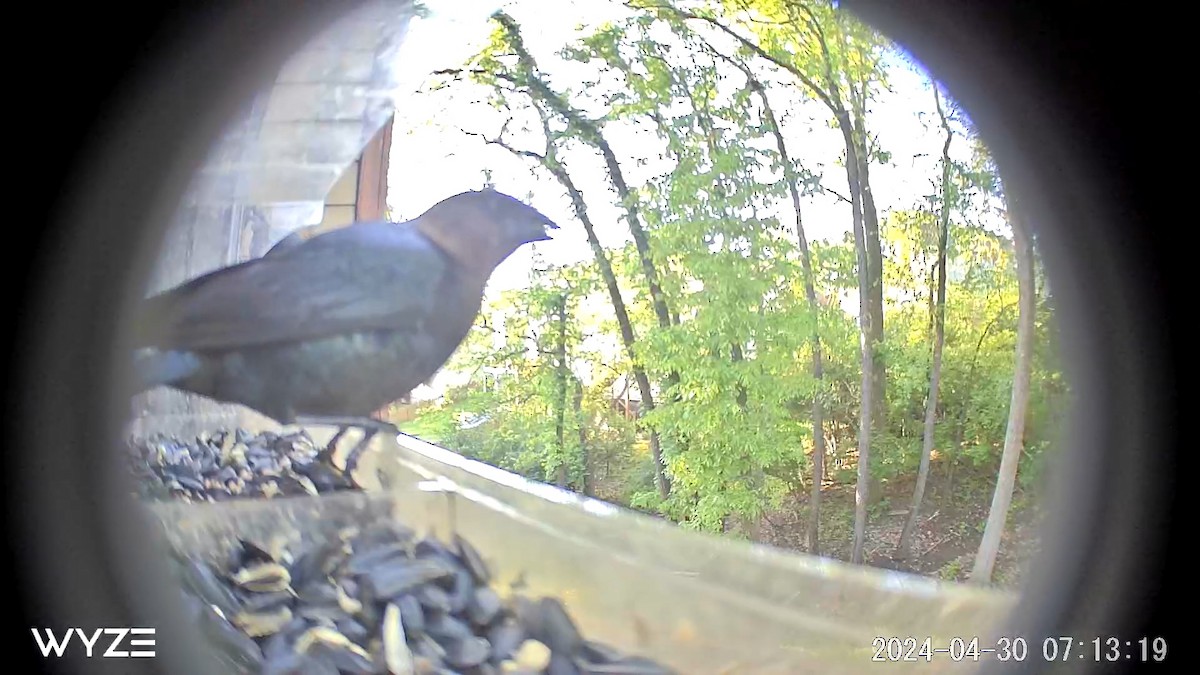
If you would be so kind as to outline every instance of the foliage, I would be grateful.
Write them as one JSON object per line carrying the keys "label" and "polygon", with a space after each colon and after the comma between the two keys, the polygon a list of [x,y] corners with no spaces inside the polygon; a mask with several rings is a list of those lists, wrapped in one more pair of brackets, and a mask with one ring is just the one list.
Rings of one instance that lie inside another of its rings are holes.
{"label": "foliage", "polygon": [[[595,171],[606,165],[589,134],[614,128],[643,130],[638,147],[618,147],[618,163],[645,170],[624,208],[637,207],[673,318],[668,326],[654,320],[644,268],[632,243],[603,248],[624,293],[637,338],[635,356],[655,386],[656,407],[635,422],[613,403],[634,366],[620,344],[610,301],[595,260],[566,266],[536,265],[526,286],[494,297],[446,370],[464,374],[463,380],[421,411],[408,430],[498,466],[603,497],[703,530],[727,530],[729,518],[756,518],[799,489],[811,452],[810,402],[822,396],[830,456],[829,481],[852,484],[861,380],[856,315],[857,262],[847,214],[842,234],[810,242],[815,287],[822,304],[818,318],[807,304],[782,157],[747,73],[766,85],[775,101],[839,97],[851,113],[871,120],[871,97],[888,90],[898,59],[886,41],[826,3],[791,0],[727,0],[676,11],[661,0],[644,0],[631,17],[604,25],[561,47],[558,62],[591,73],[580,90],[552,92],[571,110],[546,105],[550,76],[515,61],[513,36],[500,30],[467,67],[472,82],[486,85],[486,104],[509,115],[502,137],[515,146],[522,138],[514,127],[540,128],[548,135],[530,147]],[[950,105],[951,119],[973,150],[953,164],[946,300],[945,343],[935,438],[934,475],[948,476],[957,464],[991,469],[999,462],[1011,392],[1018,297],[1011,238],[1003,220],[1004,196],[991,159],[965,114]],[[871,473],[882,481],[912,475],[918,463],[931,360],[931,312],[941,170],[929,173],[929,194],[906,195],[907,206],[881,212],[886,337],[881,349],[887,370],[886,429],[872,437]],[[1053,453],[1069,393],[1059,365],[1052,297],[1042,288],[1021,485],[1032,490]],[[823,179],[843,159],[809,150],[793,118],[784,120],[794,152],[788,167],[803,178],[805,200],[832,199]],[[647,432],[653,428],[663,437],[672,494],[663,501],[656,492]],[[823,387],[812,377],[808,335],[819,325],[824,361]],[[866,126],[855,128],[875,164],[894,159]],[[812,86],[779,85],[781,62]],[[612,192],[587,192],[588,207],[613,206]]]}

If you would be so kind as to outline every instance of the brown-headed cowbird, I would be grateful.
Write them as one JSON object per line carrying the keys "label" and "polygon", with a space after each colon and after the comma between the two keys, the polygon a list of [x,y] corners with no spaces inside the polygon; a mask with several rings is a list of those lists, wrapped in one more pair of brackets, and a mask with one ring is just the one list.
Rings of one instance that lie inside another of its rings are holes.
{"label": "brown-headed cowbird", "polygon": [[347,459],[347,466],[375,432],[386,427],[368,416],[431,378],[458,348],[478,315],[485,286],[496,266],[524,244],[550,238],[546,230],[558,227],[539,211],[509,196],[490,189],[450,196],[410,222],[362,222],[306,239],[286,238],[264,257],[217,270],[143,301],[134,366],[143,389],[164,385],[254,409],[283,424],[324,423],[341,427],[327,453],[349,427],[361,427],[368,433]]}

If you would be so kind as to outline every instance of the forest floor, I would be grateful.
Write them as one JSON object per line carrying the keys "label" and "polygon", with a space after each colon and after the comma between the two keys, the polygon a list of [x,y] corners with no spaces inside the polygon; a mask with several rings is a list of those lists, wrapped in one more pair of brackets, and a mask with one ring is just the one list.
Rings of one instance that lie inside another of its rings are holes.
{"label": "forest floor", "polygon": [[[872,566],[909,572],[948,580],[965,581],[969,576],[987,517],[994,487],[995,474],[965,475],[961,468],[951,491],[935,470],[927,488],[917,534],[912,545],[913,555],[907,560],[898,560],[892,555],[907,516],[916,476],[903,477],[883,483],[881,499],[870,509],[863,562]],[[1028,563],[1038,549],[1037,531],[1040,515],[1030,495],[1018,489],[1014,496],[993,575],[993,583],[1000,587],[1014,588],[1020,583]],[[826,486],[822,493],[821,536],[822,555],[849,561],[853,538],[854,485]],[[808,516],[808,498],[806,494],[788,496],[780,508],[767,514],[762,530],[764,542],[781,548],[804,551]]]}

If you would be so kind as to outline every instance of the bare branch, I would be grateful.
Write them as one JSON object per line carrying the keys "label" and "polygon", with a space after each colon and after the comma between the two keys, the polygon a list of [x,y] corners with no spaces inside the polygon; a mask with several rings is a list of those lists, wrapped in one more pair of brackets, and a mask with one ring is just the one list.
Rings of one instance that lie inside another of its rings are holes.
{"label": "bare branch", "polygon": [[853,204],[853,201],[832,188],[829,188],[825,186],[821,186],[820,191],[824,193],[828,193],[836,198],[840,201],[849,204]]}
{"label": "bare branch", "polygon": [[503,131],[497,137],[493,138],[479,132],[473,132],[460,127],[459,131],[465,135],[484,139],[485,144],[496,145],[507,150],[511,153],[517,156],[531,158],[540,162],[544,162],[547,157],[533,151],[517,149],[507,143],[502,137]]}
{"label": "bare branch", "polygon": [[627,3],[628,6],[645,9],[655,9],[673,14],[680,18],[705,22],[732,37],[759,56],[791,73],[799,79],[832,110],[836,110],[841,107],[829,93],[814,80],[794,65],[769,53],[760,46],[712,17],[704,16],[668,5],[659,5],[647,3]]}

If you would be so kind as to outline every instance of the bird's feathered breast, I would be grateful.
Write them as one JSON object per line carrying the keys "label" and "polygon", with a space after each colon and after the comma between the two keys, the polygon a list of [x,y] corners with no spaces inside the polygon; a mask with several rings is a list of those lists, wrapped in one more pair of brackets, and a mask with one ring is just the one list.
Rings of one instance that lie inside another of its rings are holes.
{"label": "bird's feathered breast", "polygon": [[382,222],[364,223],[331,232],[261,258],[213,272],[143,302],[143,346],[203,351],[237,349],[275,343],[316,339],[344,333],[384,329],[421,329],[426,323],[435,322],[447,296],[470,298],[453,261],[412,226]]}

